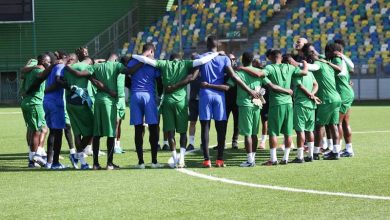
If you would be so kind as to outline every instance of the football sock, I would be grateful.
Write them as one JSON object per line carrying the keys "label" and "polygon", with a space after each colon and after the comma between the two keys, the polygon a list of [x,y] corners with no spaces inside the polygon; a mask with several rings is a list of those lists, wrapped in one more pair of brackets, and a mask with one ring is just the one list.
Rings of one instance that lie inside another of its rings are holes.
{"label": "football sock", "polygon": [[307,145],[308,143],[309,153],[309,157],[313,158],[314,144],[314,142],[308,142]]}
{"label": "football sock", "polygon": [[35,152],[31,152],[30,150],[29,155],[29,159],[30,161],[33,160],[33,156],[35,155]]}
{"label": "football sock", "polygon": [[303,147],[301,147],[297,149],[297,158],[301,160],[303,159],[303,154],[304,156],[303,149],[304,151]]}
{"label": "football sock", "polygon": [[114,147],[115,143],[115,139],[112,137],[107,137],[107,164],[109,165],[113,164]]}
{"label": "football sock", "polygon": [[346,144],[346,151],[350,153],[352,153],[353,152],[352,143],[348,143],[350,144]]}
{"label": "football sock", "polygon": [[62,143],[62,134],[63,130],[61,129],[51,129],[50,133],[51,132],[54,132],[55,138],[54,138],[53,155],[53,164],[58,163],[59,163],[59,157],[61,149]]}
{"label": "football sock", "polygon": [[75,148],[71,148],[73,149],[70,149],[70,154],[75,154],[76,153],[76,149]]}
{"label": "football sock", "polygon": [[333,145],[333,153],[339,153],[341,148],[341,146],[339,145]]}
{"label": "football sock", "polygon": [[252,159],[254,163],[256,159],[256,152],[252,152]]}
{"label": "football sock", "polygon": [[284,153],[283,160],[288,161],[289,159],[290,148],[285,148]]}
{"label": "football sock", "polygon": [[217,149],[217,160],[223,160],[223,156],[225,145],[226,132],[226,128],[227,124],[226,121],[215,121],[215,125],[217,133],[217,140],[218,144]]}
{"label": "football sock", "polygon": [[261,138],[261,143],[265,143],[267,139],[267,135],[262,135]]}
{"label": "football sock", "polygon": [[322,147],[323,149],[327,149],[328,147],[327,141],[326,137],[323,137],[322,142]]}
{"label": "football sock", "polygon": [[88,163],[85,161],[84,154],[85,153],[81,152],[76,154],[77,155],[77,159],[79,159],[81,165],[84,165]]}
{"label": "football sock", "polygon": [[205,160],[210,160],[209,155],[209,147],[208,149],[209,141],[209,137],[210,121],[204,120],[202,120],[200,121],[201,125],[201,139],[202,145],[201,145],[203,153],[204,159]]}
{"label": "football sock", "polygon": [[189,136],[189,144],[190,144],[194,146],[195,142],[195,137],[193,136]]}
{"label": "football sock", "polygon": [[144,127],[141,123],[141,125],[135,125],[135,137],[134,142],[135,140],[136,149],[138,160],[138,164],[144,164],[143,155],[143,135]]}
{"label": "football sock", "polygon": [[159,133],[158,124],[149,124],[149,141],[151,149],[151,151],[152,163],[155,164],[157,163],[157,157],[158,147]]}
{"label": "football sock", "polygon": [[100,137],[94,137],[93,139],[93,143],[92,147],[93,151],[93,161],[94,165],[98,165],[99,164],[98,155],[99,157],[100,141]]}
{"label": "football sock", "polygon": [[248,153],[247,156],[247,160],[249,163],[253,163],[253,157],[252,153]]}
{"label": "football sock", "polygon": [[272,162],[276,162],[277,161],[276,148],[271,148],[270,151],[270,158]]}
{"label": "football sock", "polygon": [[177,153],[175,149],[173,152],[172,150],[172,157],[175,163],[177,162]]}
{"label": "football sock", "polygon": [[186,150],[186,148],[182,148],[184,147],[180,148],[180,162],[184,162]]}
{"label": "football sock", "polygon": [[313,153],[315,154],[319,154],[320,152],[320,147],[316,147],[315,145]]}
{"label": "football sock", "polygon": [[327,139],[327,146],[329,147],[333,146],[333,139]]}

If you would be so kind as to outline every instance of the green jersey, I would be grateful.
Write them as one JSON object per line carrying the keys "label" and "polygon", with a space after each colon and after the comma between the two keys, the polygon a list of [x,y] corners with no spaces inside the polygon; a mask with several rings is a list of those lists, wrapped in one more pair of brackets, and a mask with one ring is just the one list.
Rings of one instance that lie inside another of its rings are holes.
{"label": "green jersey", "polygon": [[[300,76],[301,70],[300,68],[289,64],[269,64],[271,65],[267,65],[263,71],[266,75],[269,80],[274,84],[286,89],[290,89],[291,85],[291,81],[293,76]],[[277,92],[270,90],[269,97],[270,102],[270,106],[274,106],[279,105],[288,104],[292,103],[292,97],[288,94]]]}
{"label": "green jersey", "polygon": [[[250,89],[255,90],[259,88],[264,84],[264,80],[261,78],[252,76],[244,71],[239,71],[235,73],[238,75],[238,76]],[[257,106],[252,103],[252,98],[241,86],[237,86],[237,98],[236,103],[238,106],[255,107]],[[236,83],[230,78],[227,83],[231,86],[235,86]],[[249,66],[249,67],[254,70],[258,70],[257,69],[251,66]],[[234,89],[236,88],[231,88]]]}
{"label": "green jersey", "polygon": [[[89,85],[90,87],[89,81],[87,77],[80,77],[73,74],[67,71],[65,71],[64,74],[64,78],[69,86],[74,85],[75,85],[80,88],[84,88],[88,89]],[[77,71],[83,71],[88,70],[89,66],[87,63],[81,62],[79,62],[72,65],[71,64],[71,68]],[[65,94],[66,96],[70,95],[70,91],[66,89]]]}
{"label": "green jersey", "polygon": [[[44,103],[43,102],[43,99],[45,87],[45,83],[41,83],[39,89],[28,94],[23,98],[23,102],[26,103],[33,105],[40,104]],[[27,91],[34,82],[39,79],[38,78],[37,75],[45,70],[42,69],[33,69],[31,72],[27,73],[24,75],[24,79],[22,91]]]}
{"label": "green jersey", "polygon": [[[164,87],[174,84],[184,79],[188,74],[193,67],[193,61],[189,60],[178,61],[176,60],[172,61],[162,60],[158,60],[157,63],[156,68],[160,69],[161,71],[162,79],[162,83]],[[164,95],[163,102],[177,102],[182,100],[186,97],[187,93],[186,87],[183,87],[173,92],[168,94],[164,92]]]}
{"label": "green jersey", "polygon": [[[35,59],[31,59],[29,63],[28,62],[26,66],[29,67],[36,66],[38,63],[39,62]],[[24,89],[25,85],[25,81],[26,80],[22,79],[20,85],[21,85],[19,89],[19,93],[22,93],[26,91]]]}
{"label": "green jersey", "polygon": [[354,98],[354,93],[353,89],[350,85],[350,76],[349,74],[350,68],[346,63],[345,61],[339,58],[337,60],[335,59],[331,60],[333,61],[331,62],[336,64],[337,61],[337,65],[340,65],[340,63],[342,67],[342,71],[336,75],[336,88],[341,97],[342,100],[353,100]]}
{"label": "green jersey", "polygon": [[[117,79],[119,74],[124,71],[125,67],[124,65],[118,62],[116,62],[108,61],[108,62],[96,64],[92,66],[89,66],[88,71],[98,80],[104,84],[106,88],[112,91],[118,92],[117,87]],[[107,93],[100,90],[97,90],[97,92],[95,96],[95,100],[108,101],[114,101],[116,100]]]}
{"label": "green jersey", "polygon": [[299,87],[299,85],[301,85],[307,90],[310,92],[313,90],[313,84],[316,80],[311,72],[308,72],[308,74],[304,76],[300,77],[297,77],[293,79],[294,91],[294,105],[300,106],[312,109],[316,109],[316,103],[307,96]]}
{"label": "green jersey", "polygon": [[314,76],[318,84],[319,88],[317,95],[321,100],[323,104],[335,102],[341,102],[341,98],[336,89],[335,74],[335,73],[332,67],[331,67],[327,64],[319,61],[315,61],[314,65],[315,64],[319,66],[319,68],[317,71],[313,71]]}
{"label": "green jersey", "polygon": [[119,74],[117,80],[117,86],[118,94],[118,98],[124,98],[125,96],[125,76],[126,78],[125,74]]}

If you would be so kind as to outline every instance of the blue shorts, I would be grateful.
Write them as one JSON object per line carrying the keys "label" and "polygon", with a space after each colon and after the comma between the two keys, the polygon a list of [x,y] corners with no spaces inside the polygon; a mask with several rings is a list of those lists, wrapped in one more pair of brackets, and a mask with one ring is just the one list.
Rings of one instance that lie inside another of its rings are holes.
{"label": "blue shorts", "polygon": [[130,125],[139,125],[144,123],[149,124],[158,124],[158,109],[156,104],[156,100],[153,94],[146,92],[134,92],[131,94],[130,101]]}
{"label": "blue shorts", "polygon": [[45,113],[45,119],[48,127],[52,129],[64,129],[66,125],[64,124],[66,123],[65,118],[65,111],[63,102],[61,103],[55,103],[57,102],[51,100],[43,101],[43,105]]}
{"label": "blue shorts", "polygon": [[213,119],[217,121],[221,121],[226,120],[226,111],[225,96],[223,95],[204,95],[199,98],[199,120],[209,120]]}

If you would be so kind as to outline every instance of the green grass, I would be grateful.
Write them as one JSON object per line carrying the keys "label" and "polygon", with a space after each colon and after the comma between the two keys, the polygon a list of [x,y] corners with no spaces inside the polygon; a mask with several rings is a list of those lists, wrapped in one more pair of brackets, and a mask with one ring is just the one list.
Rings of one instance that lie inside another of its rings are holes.
{"label": "green grass", "polygon": [[[26,144],[24,138],[25,130],[22,114],[4,114],[8,112],[19,112],[20,108],[0,108],[0,219],[30,219],[36,216],[42,218],[79,219],[83,218],[94,219],[210,219],[220,218],[233,219],[277,219],[285,218],[292,219],[304,218],[327,219],[333,218],[350,219],[388,219],[390,215],[390,201],[385,201],[307,194],[246,187],[211,181],[189,176],[171,169],[147,170],[130,169],[137,161],[133,141],[134,129],[128,125],[128,115],[122,126],[123,130],[122,144],[128,153],[115,156],[115,162],[124,168],[118,171],[78,171],[72,170],[62,171],[32,170],[25,168],[27,164]],[[291,164],[287,166],[243,168],[237,167],[245,158],[242,142],[238,151],[226,150],[227,167],[222,169],[201,169],[202,155],[196,152],[187,156],[187,163],[189,169],[200,173],[252,183],[291,187],[295,188],[361,194],[390,196],[389,133],[380,133],[364,134],[358,133],[353,136],[353,141],[356,157],[343,159],[338,161],[320,161],[298,165]],[[352,108],[352,127],[355,132],[390,130],[390,106],[360,106]],[[268,150],[257,153],[257,163],[267,160]],[[159,162],[164,163],[169,159],[169,153],[163,151],[159,156]],[[145,157],[146,161],[151,161],[146,132],[145,143],[146,148]],[[66,141],[64,142],[62,155],[66,158],[68,154]],[[211,129],[211,143],[216,143],[215,130]],[[230,123],[226,142],[230,142],[231,127]],[[100,161],[104,166],[106,158],[101,156]],[[198,126],[196,141],[200,142]],[[216,153],[211,150],[214,159]],[[62,163],[70,164],[66,159]],[[101,146],[105,146],[104,138]],[[291,158],[296,155],[293,151]]]}

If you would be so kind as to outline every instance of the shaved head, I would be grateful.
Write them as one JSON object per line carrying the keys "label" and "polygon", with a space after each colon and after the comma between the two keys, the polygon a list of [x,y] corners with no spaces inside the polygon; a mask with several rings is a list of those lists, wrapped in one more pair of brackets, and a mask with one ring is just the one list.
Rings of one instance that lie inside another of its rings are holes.
{"label": "shaved head", "polygon": [[295,45],[295,49],[298,51],[300,51],[303,47],[304,45],[308,43],[308,40],[305,38],[299,38],[296,43]]}

